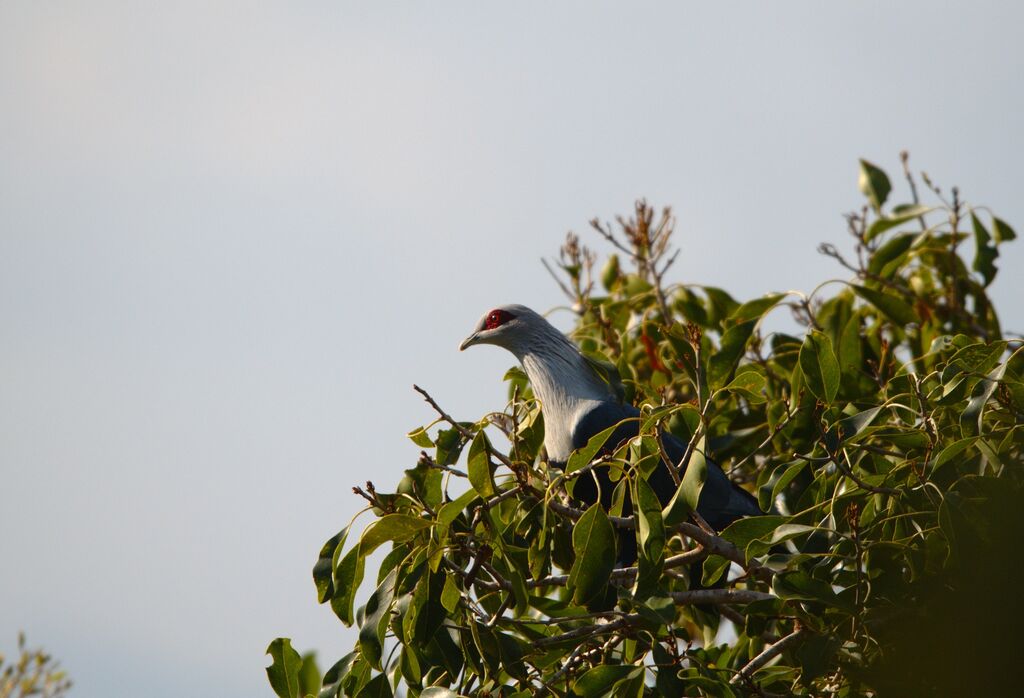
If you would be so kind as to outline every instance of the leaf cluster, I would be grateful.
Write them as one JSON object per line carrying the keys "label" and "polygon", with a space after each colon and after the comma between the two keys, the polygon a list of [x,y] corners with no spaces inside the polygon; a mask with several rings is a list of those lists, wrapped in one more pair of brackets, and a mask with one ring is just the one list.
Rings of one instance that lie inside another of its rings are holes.
{"label": "leaf cluster", "polygon": [[[889,208],[893,186],[883,170],[862,160],[860,185],[868,204],[847,217],[853,252],[822,247],[848,274],[806,293],[786,292],[740,301],[721,288],[668,283],[674,217],[638,201],[633,217],[591,227],[615,249],[595,274],[597,256],[571,235],[553,270],[577,317],[573,338],[629,400],[642,408],[638,436],[623,445],[607,444],[612,428],[597,435],[560,470],[548,467],[543,452],[543,416],[520,369],[506,373],[510,399],[502,411],[458,422],[423,391],[439,418],[408,435],[424,452],[390,494],[356,487],[374,520],[350,543],[351,523],[325,543],[313,571],[318,600],[359,631],[357,646],[325,673],[318,696],[497,696],[810,695],[947,694],[965,690],[956,667],[957,642],[935,643],[940,634],[997,647],[1015,646],[1003,620],[1023,617],[1020,602],[990,594],[985,582],[1001,582],[1020,570],[1011,549],[1024,527],[1017,503],[1024,483],[1024,363],[1020,341],[1004,337],[988,294],[1000,245],[1016,237],[1008,224],[923,180],[934,204],[924,205],[903,159],[912,201]],[[709,529],[694,511],[709,458],[757,496],[765,515],[741,520],[720,533]],[[659,435],[667,431],[689,444],[690,458],[671,503],[663,507],[646,481],[664,455]],[[615,488],[612,509],[580,508],[572,496],[573,484],[599,466],[609,468]],[[278,696],[300,696],[301,662],[286,641],[276,640],[269,674]],[[634,536],[639,559],[630,567],[615,567],[617,539]],[[766,316],[789,309],[797,331],[766,331]],[[366,557],[385,544],[389,550],[377,570],[366,578]],[[357,609],[356,591],[366,583],[374,590]],[[999,687],[996,673],[970,684]],[[945,613],[958,620],[955,629],[942,625]],[[636,513],[622,515],[627,494]]]}

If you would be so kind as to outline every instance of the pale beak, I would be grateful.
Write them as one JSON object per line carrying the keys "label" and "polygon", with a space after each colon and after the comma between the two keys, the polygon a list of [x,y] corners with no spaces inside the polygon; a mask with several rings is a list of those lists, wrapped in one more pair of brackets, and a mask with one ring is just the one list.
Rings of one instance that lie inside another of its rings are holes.
{"label": "pale beak", "polygon": [[465,339],[462,342],[459,346],[459,350],[463,351],[477,342],[479,338],[479,332],[474,332],[469,336]]}

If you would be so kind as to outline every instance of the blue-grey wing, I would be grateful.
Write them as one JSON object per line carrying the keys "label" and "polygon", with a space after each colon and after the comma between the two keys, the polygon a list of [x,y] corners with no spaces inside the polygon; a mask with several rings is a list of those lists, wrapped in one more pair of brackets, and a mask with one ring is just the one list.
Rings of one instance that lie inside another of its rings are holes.
{"label": "blue-grey wing", "polygon": [[[755,497],[730,481],[718,465],[709,460],[707,477],[698,504],[698,511],[716,530],[721,530],[737,519],[746,516],[762,514]],[[639,433],[639,410],[632,406],[609,401],[597,405],[580,419],[572,435],[573,448],[577,449],[586,445],[591,438],[607,428],[620,424],[606,442],[606,449],[610,451]],[[666,464],[662,461],[647,480],[663,505],[668,503],[676,491],[676,485]],[[667,432],[661,432],[662,440],[667,456],[685,472],[685,464],[681,463],[686,451],[686,444]],[[576,487],[576,495],[585,501],[596,501],[596,487],[594,481],[585,484],[582,480]],[[601,490],[601,501],[606,508],[610,505],[612,484],[604,472],[596,478]]]}

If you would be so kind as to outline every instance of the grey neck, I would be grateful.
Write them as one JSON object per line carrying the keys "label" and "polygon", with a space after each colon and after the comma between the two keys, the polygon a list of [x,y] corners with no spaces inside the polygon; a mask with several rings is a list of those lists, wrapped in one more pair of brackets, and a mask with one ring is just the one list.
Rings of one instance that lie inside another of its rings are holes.
{"label": "grey neck", "polygon": [[550,459],[563,463],[572,451],[572,434],[578,419],[597,404],[613,398],[608,386],[594,373],[576,347],[560,333],[555,332],[534,338],[524,351],[513,351],[523,366],[528,376],[535,395],[541,403],[545,424],[545,445]]}

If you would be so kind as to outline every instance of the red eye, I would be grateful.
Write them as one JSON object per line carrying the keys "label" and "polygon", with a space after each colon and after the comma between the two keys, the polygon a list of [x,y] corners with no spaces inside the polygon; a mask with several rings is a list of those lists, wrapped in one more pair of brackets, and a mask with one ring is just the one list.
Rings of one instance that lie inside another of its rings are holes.
{"label": "red eye", "polygon": [[514,318],[512,314],[506,311],[499,309],[495,309],[490,312],[487,317],[485,323],[485,329],[490,330],[498,328]]}

